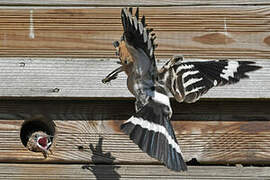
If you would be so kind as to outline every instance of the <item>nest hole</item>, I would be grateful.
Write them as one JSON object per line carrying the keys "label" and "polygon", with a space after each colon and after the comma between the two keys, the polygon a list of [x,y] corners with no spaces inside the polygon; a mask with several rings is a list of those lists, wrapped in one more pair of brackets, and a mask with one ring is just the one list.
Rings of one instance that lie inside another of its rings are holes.
{"label": "nest hole", "polygon": [[53,121],[48,119],[42,118],[44,117],[40,117],[38,118],[31,119],[29,120],[25,120],[23,124],[22,125],[20,132],[20,138],[22,143],[26,148],[30,135],[31,137],[31,134],[37,131],[42,131],[51,136],[52,136],[52,144],[54,139],[55,133],[55,125]]}

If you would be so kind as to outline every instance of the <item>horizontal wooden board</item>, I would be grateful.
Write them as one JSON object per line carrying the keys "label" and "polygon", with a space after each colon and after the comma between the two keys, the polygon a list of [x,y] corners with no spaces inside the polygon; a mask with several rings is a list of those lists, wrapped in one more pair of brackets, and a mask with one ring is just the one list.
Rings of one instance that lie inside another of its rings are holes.
{"label": "horizontal wooden board", "polygon": [[86,179],[90,180],[95,179],[109,180],[113,179],[115,180],[119,179],[123,180],[128,179],[194,179],[218,179],[229,180],[238,179],[251,180],[256,179],[261,180],[270,178],[270,167],[250,167],[210,166],[190,166],[188,172],[174,172],[169,170],[162,166],[144,165],[95,165],[91,164],[87,166],[83,164],[70,165],[56,164],[0,164],[0,173],[1,179],[36,179],[38,176],[38,179],[52,179],[56,180],[61,179]]}
{"label": "horizontal wooden board", "polygon": [[[0,162],[31,162],[54,163],[88,163],[92,162],[96,163],[139,164],[159,164],[159,162],[143,153],[128,137],[121,132],[119,128],[123,120],[107,120],[85,121],[69,120],[63,121],[55,120],[56,128],[56,133],[54,136],[54,143],[51,148],[53,152],[46,160],[41,153],[36,153],[28,151],[22,144],[20,138],[20,131],[23,121],[19,120],[0,120]],[[254,120],[252,121],[172,121],[176,134],[179,143],[186,161],[196,161],[203,164],[233,164],[237,163],[246,164],[269,164],[270,156],[270,121],[263,121]],[[91,146],[98,149],[93,150]]]}
{"label": "horizontal wooden board", "polygon": [[84,5],[85,6],[173,6],[194,5],[259,5],[263,5],[270,4],[269,1],[265,0],[247,0],[243,1],[239,0],[203,0],[205,1],[197,0],[184,0],[180,1],[174,0],[166,0],[162,1],[156,0],[149,0],[139,1],[125,0],[127,1],[118,0],[112,1],[114,2],[103,0],[48,0],[44,1],[40,0],[20,0],[22,1],[16,0],[10,1],[6,0],[2,0],[1,3],[3,5],[24,5],[33,6],[37,5],[58,6],[73,6],[75,5],[80,6]]}
{"label": "horizontal wooden board", "polygon": [[[182,54],[186,57],[201,58],[263,58],[270,59],[270,54],[269,47],[270,43],[269,32],[269,21],[270,12],[269,6],[201,6],[185,6],[161,8],[146,7],[141,9],[142,14],[146,14],[148,26],[154,28],[157,35],[157,42],[159,46],[156,53],[157,57],[169,57],[175,54]],[[111,42],[120,39],[122,32],[120,17],[120,12],[121,8],[117,7],[113,8],[56,8],[18,8],[10,6],[11,8],[0,8],[0,56],[43,57],[75,57],[110,58],[114,57],[114,49]],[[47,3],[50,1],[34,1],[38,3],[42,2]],[[158,1],[158,3],[165,3],[171,1]],[[56,2],[73,2],[71,1],[53,1]],[[130,1],[118,1],[122,3],[127,3]],[[92,1],[84,1],[87,3]],[[151,3],[154,1],[147,1]]]}
{"label": "horizontal wooden board", "polygon": [[[106,100],[91,101],[57,100],[46,101],[24,100],[19,101],[13,100],[1,100],[0,105],[0,162],[26,162],[49,163],[86,163],[93,162],[110,163],[112,162],[120,164],[130,163],[135,164],[157,164],[157,161],[149,157],[144,153],[126,136],[119,129],[121,123],[131,117],[134,112],[134,101]],[[269,163],[270,155],[269,149],[270,135],[270,122],[269,101],[227,101],[223,102],[211,101],[204,101],[193,104],[182,104],[172,101],[173,114],[172,121],[176,134],[177,138],[184,153],[186,162],[195,159],[200,163],[227,164],[241,163],[250,164],[265,164]],[[46,119],[55,121],[56,127],[56,132],[54,144],[52,147],[53,153],[45,161],[41,153],[34,153],[27,150],[21,142],[20,135],[21,126],[24,121],[42,116]],[[99,155],[94,155],[90,148],[90,144],[101,148]]]}
{"label": "horizontal wooden board", "polygon": [[[106,75],[114,69],[119,66],[116,59],[84,59],[62,58],[0,58],[0,65],[1,69],[0,74],[0,97],[21,97],[46,98],[50,97],[67,98],[104,98],[113,97],[118,98],[129,97],[133,97],[126,87],[126,76],[123,72],[117,80],[112,81],[111,84],[103,84],[101,81]],[[258,65],[262,66],[263,68],[255,72],[250,73],[250,79],[246,79],[235,85],[221,87],[212,89],[203,98],[270,98],[270,61],[257,60]],[[159,62],[159,66],[165,62],[163,60]]]}

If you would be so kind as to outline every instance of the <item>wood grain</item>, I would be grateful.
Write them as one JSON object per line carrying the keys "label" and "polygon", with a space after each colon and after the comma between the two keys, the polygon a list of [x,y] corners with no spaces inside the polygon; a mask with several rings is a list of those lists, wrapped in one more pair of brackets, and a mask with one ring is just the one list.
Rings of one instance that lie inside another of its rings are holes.
{"label": "wood grain", "polygon": [[[146,15],[149,26],[154,28],[157,35],[157,41],[159,45],[156,55],[160,58],[169,57],[175,54],[182,54],[186,57],[197,58],[269,58],[269,7],[265,6],[200,6],[184,6],[164,8],[165,7],[148,8],[150,7],[141,8],[141,12]],[[46,8],[29,8],[27,9],[17,8],[0,8],[0,56],[43,57],[76,57],[109,58],[114,57],[114,50],[111,42],[119,39],[122,33],[120,17],[120,8],[91,8],[66,8],[62,7]],[[56,2],[82,2],[91,3],[90,1],[53,1]],[[34,4],[44,1],[28,1]],[[225,4],[234,1],[224,1]],[[253,1],[245,1],[246,4]],[[171,1],[164,1],[165,4]],[[149,1],[150,4],[155,1]],[[51,3],[47,1],[43,3]],[[124,3],[128,2],[118,1]]]}
{"label": "wood grain", "polygon": [[[117,80],[112,81],[111,84],[103,84],[101,81],[106,75],[114,69],[119,66],[116,59],[96,59],[50,58],[0,58],[0,65],[1,69],[0,74],[0,96],[3,98],[16,98],[21,97],[25,98],[29,97],[36,98],[112,98],[128,98],[133,97],[126,88],[126,76],[124,73],[120,74]],[[235,85],[214,88],[207,93],[204,98],[270,98],[270,61],[264,60],[256,60],[257,64],[263,67],[263,68],[255,72],[249,73],[251,79],[246,79]],[[165,60],[160,60],[158,66],[164,64]],[[243,59],[247,61],[251,59]]]}
{"label": "wood grain", "polygon": [[[248,180],[256,179],[261,180],[270,178],[270,167],[241,167],[219,166],[189,166],[189,172],[182,173],[170,171],[162,166],[154,165],[95,165],[91,164],[88,166],[81,164],[70,165],[56,164],[0,164],[0,173],[1,179],[35,179],[39,176],[39,179],[52,179],[56,180],[61,179],[103,179],[101,180],[109,179],[107,180],[116,179],[152,179],[185,179],[221,179],[225,180],[240,179]],[[81,167],[89,167],[87,168],[83,168]]]}
{"label": "wood grain", "polygon": [[[102,163],[109,164],[113,163],[120,164],[159,164],[157,161],[149,157],[138,148],[130,139],[119,130],[120,125],[123,121],[128,119],[134,112],[134,101],[128,100],[97,100],[93,101],[58,100],[42,101],[30,100],[1,100],[0,105],[0,162],[56,163]],[[204,101],[193,104],[182,104],[172,101],[172,105],[174,113],[172,120],[176,135],[185,156],[185,160],[188,161],[196,159],[200,164],[233,164],[237,163],[248,164],[268,164],[270,157],[269,147],[270,137],[270,122],[269,101]],[[48,159],[44,159],[42,154],[28,151],[21,142],[20,135],[20,131],[23,120],[32,119],[41,116],[50,120],[54,120],[56,127],[56,134],[54,138],[54,143],[52,147],[53,153]],[[95,149],[97,146],[100,150],[95,154],[91,148],[91,143]]]}
{"label": "wood grain", "polygon": [[[120,20],[120,6],[142,6],[141,11],[146,15],[148,24],[155,29],[159,46],[156,54],[161,64],[169,57],[175,54],[182,54],[188,58],[235,58],[256,60],[264,69],[250,74],[251,78],[236,85],[212,90],[205,96],[206,100],[193,104],[179,104],[172,99],[173,114],[172,121],[176,135],[187,161],[203,164],[227,164],[270,165],[270,116],[268,100],[258,101],[258,98],[270,98],[269,67],[270,50],[269,21],[270,14],[269,1],[249,0],[245,1],[235,0],[218,1],[214,0],[201,1],[197,0],[184,1],[166,0],[127,1],[65,0],[34,0],[11,1],[3,0],[0,4],[0,94],[1,99],[0,108],[0,179],[62,179],[151,179],[270,179],[269,167],[217,166],[189,166],[189,171],[184,173],[176,173],[168,170],[158,162],[145,154],[120,131],[119,127],[122,122],[130,117],[134,111],[134,100],[122,100],[132,97],[126,89],[124,74],[110,85],[101,85],[101,80],[108,72],[117,67],[112,42],[120,38],[122,31]],[[41,154],[28,151],[22,144],[20,138],[20,130],[24,120],[42,116],[56,122],[56,133],[52,147],[53,153],[47,160]],[[207,101],[210,99],[229,98],[235,100],[219,101]],[[80,101],[73,99],[85,99],[98,99],[100,100]],[[37,99],[49,98],[55,100],[28,100],[32,98]],[[5,98],[15,98],[15,100],[2,100]],[[246,100],[237,101],[238,97]],[[65,98],[74,100],[58,100]]]}
{"label": "wood grain", "polygon": [[[52,147],[53,153],[46,160],[41,153],[36,153],[28,151],[20,142],[19,133],[22,121],[18,120],[0,120],[0,162],[17,162],[70,163],[90,163],[88,162],[102,163],[111,162],[123,164],[129,163],[134,164],[143,164],[148,163],[155,164],[159,164],[156,160],[149,157],[144,153],[125,135],[119,130],[120,124],[124,121],[120,120],[94,121],[55,121],[57,133],[54,138],[54,144]],[[210,164],[233,164],[237,163],[246,164],[268,164],[270,157],[270,121],[177,121],[173,121],[173,125],[176,133],[177,138],[181,147],[186,161],[196,159],[199,163]],[[90,148],[90,144],[101,149],[97,156]],[[102,143],[97,142],[102,141]]]}
{"label": "wood grain", "polygon": [[184,0],[180,1],[174,0],[166,0],[162,1],[156,0],[152,0],[136,1],[128,0],[124,1],[120,0],[116,0],[112,2],[104,0],[48,0],[44,1],[40,0],[20,0],[22,1],[16,0],[10,1],[6,0],[2,0],[1,3],[3,5],[15,6],[18,5],[25,5],[38,6],[42,5],[53,6],[83,6],[81,5],[88,6],[122,6],[173,6],[194,5],[247,5],[268,5],[270,1],[264,0],[247,0],[243,1],[239,0],[221,0],[223,1],[217,0],[203,0],[205,1],[197,0]]}

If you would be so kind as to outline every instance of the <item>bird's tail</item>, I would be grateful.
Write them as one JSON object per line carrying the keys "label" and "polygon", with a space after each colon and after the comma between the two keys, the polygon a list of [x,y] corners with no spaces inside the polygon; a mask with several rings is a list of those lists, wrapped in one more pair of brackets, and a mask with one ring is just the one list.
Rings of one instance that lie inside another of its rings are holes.
{"label": "bird's tail", "polygon": [[136,144],[145,152],[150,156],[157,159],[165,164],[167,168],[176,171],[186,171],[187,167],[183,159],[182,153],[179,146],[176,138],[171,124],[169,120],[171,111],[168,106],[156,102],[151,99],[148,104],[147,104],[133,116],[121,125],[121,129],[125,134],[129,135],[131,140]]}

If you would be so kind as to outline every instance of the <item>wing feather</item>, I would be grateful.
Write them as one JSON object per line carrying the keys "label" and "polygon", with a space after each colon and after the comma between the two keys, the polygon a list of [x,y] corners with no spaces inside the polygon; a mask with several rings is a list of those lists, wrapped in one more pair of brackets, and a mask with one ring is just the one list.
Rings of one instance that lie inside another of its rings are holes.
{"label": "wing feather", "polygon": [[149,33],[153,31],[151,29],[147,29],[144,15],[140,21],[138,18],[139,16],[138,9],[133,17],[132,12],[124,8],[121,13],[122,22],[124,31],[123,35],[126,47],[133,60],[133,67],[131,72],[128,77],[128,84],[132,86],[132,91],[136,98],[136,106],[137,112],[128,120],[122,124],[121,129],[124,133],[128,134],[131,140],[150,156],[157,159],[165,164],[169,168],[176,171],[186,170],[187,168],[183,158],[170,121],[171,115],[172,113],[170,103],[167,94],[163,94],[156,89],[157,83],[156,79],[157,73],[154,51],[156,46],[154,43],[155,37]]}
{"label": "wing feather", "polygon": [[147,104],[133,116],[128,120],[121,125],[121,130],[130,136],[130,139],[136,144],[145,152],[150,156],[157,159],[165,164],[169,168],[176,171],[184,171],[188,169],[183,159],[182,153],[180,149],[171,124],[170,121],[169,107],[163,104],[150,100],[148,104]]}
{"label": "wing feather", "polygon": [[[227,85],[237,83],[241,79],[250,77],[245,73],[252,71],[262,68],[260,66],[254,65],[254,62],[248,61],[240,61],[218,60],[214,61],[192,61],[188,62],[180,61],[171,64],[166,73],[170,73],[170,74],[165,81],[170,81],[170,83],[166,83],[171,92],[179,102],[183,102],[182,101],[190,103],[195,102],[203,95],[209,91],[212,87]],[[169,63],[168,61],[163,68]]]}

